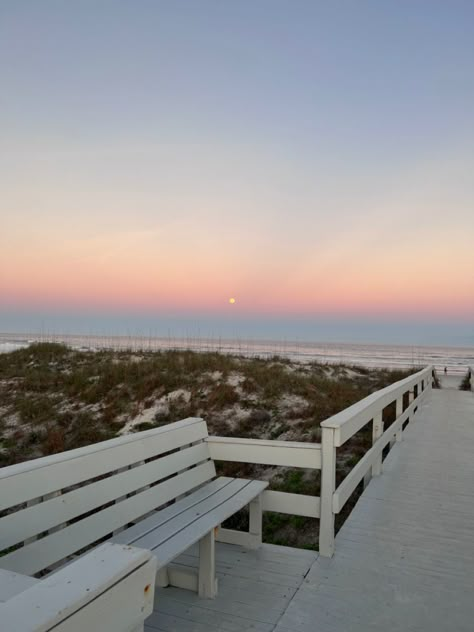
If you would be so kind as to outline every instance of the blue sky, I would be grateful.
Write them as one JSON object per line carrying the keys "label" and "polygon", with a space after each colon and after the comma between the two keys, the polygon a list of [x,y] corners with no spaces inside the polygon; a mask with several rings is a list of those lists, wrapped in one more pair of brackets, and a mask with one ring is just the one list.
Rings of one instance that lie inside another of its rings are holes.
{"label": "blue sky", "polygon": [[[471,341],[474,307],[474,210],[474,2],[428,0],[307,2],[295,0],[225,1],[4,2],[0,3],[0,78],[3,96],[0,105],[0,213],[4,230],[0,235],[0,331],[45,321],[63,329],[114,326],[126,320],[131,329],[151,320],[196,323],[200,330],[235,329],[260,335],[278,326],[282,336],[320,339],[367,336],[414,338],[417,322],[426,322],[441,343],[460,334]],[[236,296],[235,310],[229,315],[228,296]],[[344,323],[335,331],[328,322]]]}

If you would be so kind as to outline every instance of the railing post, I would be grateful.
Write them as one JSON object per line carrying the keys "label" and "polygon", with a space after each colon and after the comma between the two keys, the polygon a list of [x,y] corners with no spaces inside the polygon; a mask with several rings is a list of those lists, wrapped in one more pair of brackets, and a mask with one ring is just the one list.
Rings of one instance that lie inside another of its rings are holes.
{"label": "railing post", "polygon": [[[400,397],[396,399],[396,419],[398,419],[403,412],[403,396]],[[403,429],[404,428],[400,427],[396,434],[396,441],[398,442],[402,441],[402,435]]]}
{"label": "railing post", "polygon": [[321,452],[321,481],[320,504],[320,518],[319,549],[320,555],[326,557],[332,557],[334,553],[334,538],[335,516],[333,510],[333,495],[335,490],[336,474],[336,449],[334,443],[334,429],[322,427]]}
{"label": "railing post", "polygon": [[[378,438],[382,436],[384,428],[384,424],[382,414],[382,410],[374,416],[373,421],[372,444],[375,444]],[[379,476],[382,471],[382,453],[380,453],[372,467],[372,476]]]}

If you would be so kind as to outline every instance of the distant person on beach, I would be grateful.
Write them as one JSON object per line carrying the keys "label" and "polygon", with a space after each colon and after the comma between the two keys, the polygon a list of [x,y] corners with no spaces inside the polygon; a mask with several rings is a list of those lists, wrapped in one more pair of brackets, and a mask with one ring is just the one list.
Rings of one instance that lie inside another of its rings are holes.
{"label": "distant person on beach", "polygon": [[446,376],[447,372],[447,367],[444,367],[444,373]]}

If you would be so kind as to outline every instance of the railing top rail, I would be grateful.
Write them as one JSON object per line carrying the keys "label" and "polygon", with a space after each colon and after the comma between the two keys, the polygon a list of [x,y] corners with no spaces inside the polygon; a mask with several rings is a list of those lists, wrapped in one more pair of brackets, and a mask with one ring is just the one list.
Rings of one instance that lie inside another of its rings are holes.
{"label": "railing top rail", "polygon": [[208,436],[205,440],[210,449],[211,458],[218,461],[240,462],[267,465],[277,465],[291,467],[317,469],[321,469],[321,445],[312,443],[289,441],[264,440],[244,438]]}
{"label": "railing top rail", "polygon": [[376,414],[401,395],[409,388],[415,385],[422,379],[431,375],[434,366],[430,365],[412,375],[384,388],[370,395],[349,407],[327,419],[321,423],[321,428],[331,428],[335,430],[335,446],[341,446],[346,441]]}
{"label": "railing top rail", "polygon": [[320,451],[322,446],[318,443],[313,443],[293,441],[274,440],[266,439],[259,439],[225,436],[215,436],[211,435],[204,440],[208,443],[213,443],[239,445],[258,446],[274,448],[295,449],[295,448],[316,451]]}

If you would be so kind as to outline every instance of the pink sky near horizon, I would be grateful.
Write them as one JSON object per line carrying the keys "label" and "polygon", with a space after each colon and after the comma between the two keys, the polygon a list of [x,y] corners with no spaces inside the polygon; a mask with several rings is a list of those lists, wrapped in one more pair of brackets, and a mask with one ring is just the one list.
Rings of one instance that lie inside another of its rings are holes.
{"label": "pink sky near horizon", "polygon": [[[426,246],[407,239],[401,259],[397,250],[381,252],[376,247],[356,256],[354,251],[307,253],[297,261],[269,258],[256,265],[249,252],[227,243],[210,251],[210,245],[186,243],[178,248],[175,235],[155,245],[152,233],[106,235],[83,240],[59,235],[54,239],[45,235],[44,241],[24,243],[22,248],[7,246],[1,256],[12,273],[0,276],[0,292],[4,303],[27,309],[49,308],[70,309],[87,306],[91,310],[118,309],[199,313],[265,314],[318,316],[330,314],[367,316],[388,315],[403,317],[427,316],[466,319],[474,312],[474,296],[471,277],[460,272],[466,269],[466,253],[460,247],[444,260]],[[236,305],[228,305],[229,297],[236,297]]]}
{"label": "pink sky near horizon", "polygon": [[40,5],[6,2],[0,22],[0,191],[0,332],[2,308],[27,312],[73,310],[233,315],[388,318],[474,322],[474,74],[474,5],[455,8],[441,1],[428,11],[416,3],[347,3],[343,11],[334,3],[301,2],[297,12],[291,3],[231,3],[146,3],[139,12],[129,3],[58,3],[46,1]]}

